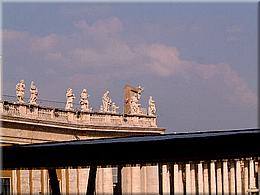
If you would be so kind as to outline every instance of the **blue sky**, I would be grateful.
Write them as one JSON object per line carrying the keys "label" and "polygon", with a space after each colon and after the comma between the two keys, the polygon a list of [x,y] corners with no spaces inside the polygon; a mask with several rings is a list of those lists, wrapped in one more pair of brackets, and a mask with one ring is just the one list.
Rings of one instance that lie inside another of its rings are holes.
{"label": "blue sky", "polygon": [[126,83],[136,86],[140,84],[144,87],[142,102],[143,107],[147,107],[148,97],[152,94],[157,104],[159,126],[167,128],[168,132],[215,129],[252,128],[257,126],[257,7],[257,3],[3,3],[3,94],[15,95],[15,85],[21,78],[26,80],[28,97],[30,80],[34,80],[39,90],[41,99],[65,101],[65,92],[68,87],[72,87],[78,101],[81,90],[86,87],[90,94],[90,100],[93,108],[98,109],[101,102],[101,97],[106,89],[110,90],[111,97],[122,109],[123,95],[123,88]]}

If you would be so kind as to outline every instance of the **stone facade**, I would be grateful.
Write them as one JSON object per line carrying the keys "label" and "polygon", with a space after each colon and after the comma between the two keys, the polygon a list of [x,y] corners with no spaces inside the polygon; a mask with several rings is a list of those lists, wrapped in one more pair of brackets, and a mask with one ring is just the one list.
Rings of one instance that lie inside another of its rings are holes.
{"label": "stone facade", "polygon": [[[61,109],[41,106],[36,102],[37,98],[34,98],[35,101],[27,103],[24,101],[24,94],[19,94],[20,102],[12,102],[4,101],[0,102],[1,123],[2,129],[0,133],[2,145],[38,143],[52,141],[61,141],[85,139],[92,139],[113,137],[117,136],[150,135],[160,134],[164,133],[165,129],[157,127],[156,116],[150,116],[143,114],[120,114],[115,110],[119,108],[114,103],[114,109],[112,104],[111,112],[109,111],[95,112],[87,106],[85,100],[81,105],[85,106],[80,112],[73,108],[72,101],[67,101],[65,109]],[[10,178],[11,183],[10,186],[12,194],[48,194],[50,191],[48,174],[47,170],[15,170],[1,171],[1,177]],[[60,183],[60,187],[62,194],[81,194],[86,193],[86,188],[88,179],[89,167],[83,167],[75,169],[57,169],[57,175]],[[141,190],[141,185],[140,181],[148,180],[148,178],[143,179],[142,171],[147,167],[124,167],[122,172],[123,180],[128,182],[124,184],[122,188],[127,190],[122,193],[128,192],[130,193],[137,192],[146,192]],[[96,181],[96,194],[113,194],[114,188],[116,184],[113,177],[112,169],[116,169],[116,167],[98,167]],[[147,177],[152,175],[146,170]],[[151,189],[148,182],[146,189]],[[133,187],[126,189],[129,184]],[[123,170],[130,170],[129,174]]]}
{"label": "stone facade", "polygon": [[[87,95],[83,100],[81,105],[84,105],[81,111],[75,111],[70,105],[70,109],[60,109],[41,106],[36,103],[37,97],[33,104],[28,104],[24,102],[24,93],[19,93],[18,102],[13,103],[5,101],[0,102],[1,123],[2,129],[0,133],[2,145],[38,143],[52,141],[60,141],[101,138],[138,135],[150,135],[163,134],[165,129],[157,127],[157,118],[155,112],[154,100],[150,99],[148,114],[145,113],[138,101],[134,102],[138,112],[133,112],[131,106],[131,100],[135,99],[139,101],[140,95],[143,90],[141,87],[135,88],[126,85],[125,90],[125,97],[124,114],[117,114],[117,112],[111,112],[107,109],[100,112],[94,112],[89,107],[89,102],[86,101]],[[257,193],[260,185],[260,173],[259,158],[241,158],[191,162],[181,162],[162,164],[162,188],[163,194],[242,194]],[[121,170],[122,194],[159,194],[159,169],[158,164],[145,165],[137,164],[135,165],[124,165]],[[42,169],[40,170],[10,170],[0,171],[2,178],[10,178],[11,194],[46,194],[50,193],[48,173],[47,170]],[[59,181],[62,194],[85,194],[88,180],[89,167],[79,167],[76,169],[72,167],[68,169],[57,169],[57,174]],[[96,179],[96,194],[113,194],[117,186],[115,171],[118,167],[108,167],[98,167]]]}

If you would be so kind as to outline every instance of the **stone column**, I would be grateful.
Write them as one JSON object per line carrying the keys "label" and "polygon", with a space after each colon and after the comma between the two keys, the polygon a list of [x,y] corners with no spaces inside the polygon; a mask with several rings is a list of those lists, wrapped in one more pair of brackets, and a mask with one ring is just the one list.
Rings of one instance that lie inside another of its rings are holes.
{"label": "stone column", "polygon": [[163,187],[163,194],[170,194],[170,176],[169,171],[167,165],[163,165],[162,168],[162,174],[163,180],[162,178],[163,182],[162,180],[163,185],[162,183]]}
{"label": "stone column", "polygon": [[208,171],[209,173],[208,166],[207,162],[204,163],[203,175],[203,179],[204,185],[203,184],[204,189],[203,190],[204,194],[209,194],[209,177],[208,173],[209,175]]}
{"label": "stone column", "polygon": [[235,194],[236,192],[236,187],[235,180],[236,182],[235,177],[235,165],[233,161],[229,164],[231,164],[230,167],[230,192],[231,194]]}
{"label": "stone column", "polygon": [[203,194],[203,185],[204,187],[203,182],[203,168],[202,163],[201,161],[198,165],[198,192],[199,194]]}
{"label": "stone column", "polygon": [[32,192],[30,193],[35,194],[39,194],[40,191],[41,193],[41,170],[32,170],[32,183],[31,181],[32,186],[32,188],[31,186]]}
{"label": "stone column", "polygon": [[210,164],[210,193],[214,195],[215,193],[216,195],[216,181],[215,166],[215,162],[217,161],[212,160]]}
{"label": "stone column", "polygon": [[186,192],[187,194],[191,194],[191,175],[190,164],[188,164],[190,163],[186,164],[185,170],[186,176]]}
{"label": "stone column", "polygon": [[158,170],[158,166],[147,166],[146,171],[147,177],[146,181],[147,179],[147,188],[146,192],[149,194],[158,194],[159,192],[159,183]]}
{"label": "stone column", "polygon": [[68,173],[69,179],[68,178],[69,184],[69,194],[74,194],[78,193],[77,186],[77,170],[75,169],[68,169]]}
{"label": "stone column", "polygon": [[255,182],[254,169],[254,160],[251,158],[249,161],[249,175],[250,179],[249,182],[250,190],[255,190],[256,188]]}
{"label": "stone column", "polygon": [[248,166],[248,162],[245,158],[244,163],[244,189],[243,187],[244,193],[248,193],[249,182],[248,175],[249,177]]}
{"label": "stone column", "polygon": [[[259,158],[258,156],[257,168],[258,182],[258,188],[260,191],[260,163]],[[260,195],[260,192],[259,193]]]}
{"label": "stone column", "polygon": [[41,188],[42,195],[43,194],[48,194],[49,192],[49,183],[48,179],[49,181],[48,172],[47,170],[41,170],[41,185],[42,183]]}
{"label": "stone column", "polygon": [[[258,182],[258,188],[260,191],[260,162],[258,157],[257,168]],[[260,192],[259,193],[260,195]]]}
{"label": "stone column", "polygon": [[182,175],[182,166],[183,165],[179,164],[179,172],[178,170],[179,174],[179,190],[182,195],[184,192],[183,178]]}
{"label": "stone column", "polygon": [[180,194],[179,183],[179,177],[178,168],[178,164],[174,164],[174,194]]}
{"label": "stone column", "polygon": [[196,177],[195,168],[195,164],[193,163],[191,163],[191,194],[196,194]]}
{"label": "stone column", "polygon": [[29,170],[20,170],[20,176],[21,190],[21,194],[30,194],[30,185],[29,174]]}
{"label": "stone column", "polygon": [[131,184],[132,180],[131,167],[123,167],[122,170],[122,194],[131,194]]}
{"label": "stone column", "polygon": [[78,169],[79,183],[79,194],[86,194],[88,181],[89,172],[89,168],[80,168],[82,169]]}
{"label": "stone column", "polygon": [[96,179],[96,188],[95,190],[97,194],[102,194],[103,192],[103,169],[101,168],[97,168]]}
{"label": "stone column", "polygon": [[12,187],[12,192],[10,193],[14,194],[18,194],[18,183],[17,178],[18,180],[17,175],[17,171],[16,170],[12,170],[12,177],[11,175],[12,179],[11,177],[12,185],[11,183]]}
{"label": "stone column", "polygon": [[131,193],[138,194],[140,194],[141,190],[141,177],[140,166],[136,165],[132,167],[131,168],[132,173],[131,186]]}
{"label": "stone column", "polygon": [[60,191],[61,189],[61,194],[65,194],[63,195],[67,194],[66,191],[66,170],[65,169],[61,169],[61,187]]}
{"label": "stone column", "polygon": [[[113,194],[113,179],[112,168],[110,167],[105,167],[107,168],[103,168],[103,194]],[[140,186],[140,181],[139,184]]]}
{"label": "stone column", "polygon": [[221,162],[217,162],[217,194],[222,194],[222,163]]}
{"label": "stone column", "polygon": [[147,177],[146,170],[146,166],[142,166],[141,169],[141,194],[145,194],[147,190]]}
{"label": "stone column", "polygon": [[241,173],[241,169],[240,160],[238,159],[234,160],[236,161],[236,190],[237,194],[242,194],[242,188]]}
{"label": "stone column", "polygon": [[228,194],[229,192],[229,185],[228,170],[228,162],[225,158],[225,160],[223,160],[223,192],[224,194]]}

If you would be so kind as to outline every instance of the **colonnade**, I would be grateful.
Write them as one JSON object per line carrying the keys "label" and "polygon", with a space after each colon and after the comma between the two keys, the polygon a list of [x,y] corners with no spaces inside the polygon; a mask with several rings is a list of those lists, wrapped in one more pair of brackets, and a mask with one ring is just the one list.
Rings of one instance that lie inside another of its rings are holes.
{"label": "colonnade", "polygon": [[[214,160],[210,161],[206,161],[183,163],[179,163],[164,165],[163,170],[164,175],[163,177],[165,181],[163,183],[163,193],[168,194],[172,191],[172,194],[250,194],[259,193],[260,179],[260,172],[259,159],[248,158],[248,159],[221,160],[217,161]],[[172,187],[170,186],[172,183]]]}
{"label": "colonnade", "polygon": [[[163,164],[160,174],[159,172],[158,165],[144,165],[126,166],[121,169],[121,184],[122,194],[159,194],[159,174],[162,178],[162,190],[163,194],[255,194],[259,193],[260,179],[260,170],[259,159],[247,158],[248,159],[218,160],[205,161],[182,163],[173,163]],[[22,194],[26,193],[37,194],[41,193],[45,194],[50,191],[48,181],[48,174],[47,170],[12,170],[12,179],[11,186],[13,194]],[[89,168],[82,168],[80,169],[61,169],[57,170],[57,174],[60,184],[61,194],[84,194],[87,188]],[[96,183],[96,194],[113,194],[113,180],[112,167],[97,168]]]}

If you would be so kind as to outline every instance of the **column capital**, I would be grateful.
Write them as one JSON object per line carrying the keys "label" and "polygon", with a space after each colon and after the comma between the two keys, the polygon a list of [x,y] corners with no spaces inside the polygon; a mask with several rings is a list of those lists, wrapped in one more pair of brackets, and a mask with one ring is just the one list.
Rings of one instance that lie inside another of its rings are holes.
{"label": "column capital", "polygon": [[190,166],[192,164],[190,163],[186,163],[185,166]]}

